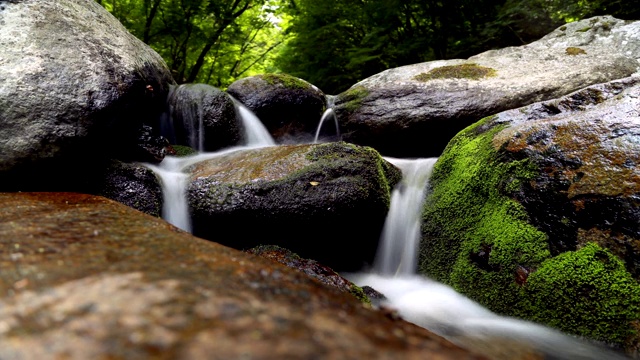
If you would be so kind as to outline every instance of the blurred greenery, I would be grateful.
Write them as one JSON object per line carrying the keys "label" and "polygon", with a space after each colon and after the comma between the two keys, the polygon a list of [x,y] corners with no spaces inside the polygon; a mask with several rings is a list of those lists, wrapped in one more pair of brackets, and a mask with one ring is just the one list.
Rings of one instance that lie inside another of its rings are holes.
{"label": "blurred greenery", "polygon": [[640,0],[454,0],[336,0],[329,2],[314,0],[97,0],[134,34],[162,55],[178,83],[191,82],[207,83],[223,89],[237,79],[261,73],[282,72],[307,80],[329,94],[336,94],[367,77],[389,68],[438,59],[465,58],[489,49],[521,45],[538,39],[564,23],[599,15],[611,15],[621,19],[634,20],[640,18]]}

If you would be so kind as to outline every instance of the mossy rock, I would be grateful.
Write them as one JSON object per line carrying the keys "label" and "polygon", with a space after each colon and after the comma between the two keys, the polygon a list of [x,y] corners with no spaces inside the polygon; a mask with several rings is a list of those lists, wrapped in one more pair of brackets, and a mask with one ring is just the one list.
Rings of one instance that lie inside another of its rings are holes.
{"label": "mossy rock", "polygon": [[[387,162],[374,149],[341,142],[320,144],[287,145],[239,151],[198,163],[188,170],[193,180],[187,188],[192,212],[195,236],[210,239],[238,249],[251,248],[266,242],[292,250],[303,257],[314,259],[338,271],[357,271],[372,263],[386,214],[389,208],[391,190],[401,177],[399,169]],[[230,239],[219,240],[219,234],[226,232],[234,234]],[[251,226],[247,226],[247,219],[251,219]]]}
{"label": "mossy rock", "polygon": [[635,352],[640,337],[637,331],[640,318],[640,213],[637,199],[640,194],[640,170],[634,164],[640,163],[640,146],[636,138],[640,125],[628,119],[638,117],[637,101],[640,91],[637,79],[630,78],[584,89],[559,99],[508,111],[486,118],[460,132],[449,144],[435,165],[430,183],[431,189],[424,208],[419,271],[449,285],[497,313],[531,320],[557,328],[565,332],[600,341]]}
{"label": "mossy rock", "polygon": [[496,74],[495,69],[478,65],[474,63],[463,63],[465,64],[453,65],[449,65],[435,68],[426,73],[422,73],[414,77],[414,80],[424,82],[435,79],[467,79],[478,80],[483,78],[495,76]]}

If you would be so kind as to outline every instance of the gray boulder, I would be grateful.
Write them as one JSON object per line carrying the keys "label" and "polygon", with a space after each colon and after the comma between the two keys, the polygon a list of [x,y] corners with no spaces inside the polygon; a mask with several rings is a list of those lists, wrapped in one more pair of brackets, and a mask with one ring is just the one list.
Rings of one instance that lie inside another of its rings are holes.
{"label": "gray boulder", "polygon": [[285,74],[264,74],[238,80],[228,87],[227,92],[251,110],[262,122],[273,137],[279,143],[299,143],[312,141],[317,127],[326,108],[327,101],[323,92],[313,85],[301,79]]}
{"label": "gray boulder", "polygon": [[458,131],[486,116],[539,101],[556,98],[589,85],[626,77],[638,71],[640,54],[640,22],[628,22],[608,16],[602,16],[564,25],[540,40],[524,46],[488,51],[469,58],[429,62],[390,69],[359,82],[336,97],[335,111],[339,119],[343,140],[358,144],[372,146],[385,156],[410,157],[431,157],[440,155],[448,142]]}
{"label": "gray boulder", "polygon": [[159,55],[128,32],[117,20],[96,2],[84,0],[25,0],[2,2],[0,42],[0,159],[0,170],[3,174],[3,187],[12,184],[14,189],[32,188],[47,189],[78,176],[79,170],[85,171],[94,159],[127,155],[120,153],[136,146],[139,129],[143,123],[153,123],[162,112],[169,84],[173,83],[169,70]]}
{"label": "gray boulder", "polygon": [[[263,244],[273,244],[289,249],[303,257],[312,258],[339,271],[355,271],[372,262],[390,201],[390,190],[401,177],[399,170],[383,159],[373,149],[340,142],[317,145],[283,145],[258,149],[237,151],[200,162],[187,169],[192,179],[187,191],[193,219],[193,233],[197,236],[219,242],[238,249],[247,249]],[[221,238],[220,234],[234,234]]]}

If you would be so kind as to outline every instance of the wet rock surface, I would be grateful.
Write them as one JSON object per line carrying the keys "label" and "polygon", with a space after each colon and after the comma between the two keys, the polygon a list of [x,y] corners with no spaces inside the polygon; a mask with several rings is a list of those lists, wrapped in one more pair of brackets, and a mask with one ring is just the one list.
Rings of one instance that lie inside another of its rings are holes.
{"label": "wet rock surface", "polygon": [[351,296],[312,280],[301,273],[276,263],[191,236],[162,221],[102,197],[70,193],[1,193],[0,198],[0,290],[0,357],[4,359],[89,359],[138,358],[171,359],[217,358],[294,359],[325,358],[356,359],[482,359],[479,355],[464,350],[421,328],[365,307]]}
{"label": "wet rock surface", "polygon": [[[189,169],[191,181],[188,187],[188,198],[192,214],[194,234],[239,249],[247,249],[263,244],[279,245],[307,258],[312,258],[339,271],[357,271],[372,262],[389,205],[391,188],[401,177],[399,170],[383,159],[372,149],[345,143],[331,143],[315,145],[286,145],[239,151],[200,162]],[[233,233],[234,237],[219,239],[222,233]]]}
{"label": "wet rock surface", "polygon": [[[540,101],[556,98],[589,85],[605,82],[626,77],[639,70],[640,46],[637,35],[640,31],[640,22],[628,22],[607,16],[603,16],[568,24],[537,41],[527,45],[488,51],[469,58],[428,62],[390,69],[359,82],[336,97],[335,108],[340,124],[343,140],[373,147],[385,156],[408,157],[434,157],[440,155],[450,139],[459,131],[486,116]],[[490,70],[482,76],[462,70],[468,66]],[[446,67],[451,71],[441,71],[435,76],[427,76]]]}

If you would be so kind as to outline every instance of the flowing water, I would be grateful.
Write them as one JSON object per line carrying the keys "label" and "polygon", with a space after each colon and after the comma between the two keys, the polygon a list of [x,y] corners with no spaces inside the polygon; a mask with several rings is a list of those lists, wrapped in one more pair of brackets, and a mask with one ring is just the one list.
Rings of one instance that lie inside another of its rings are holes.
{"label": "flowing water", "polygon": [[[353,282],[362,286],[368,285],[384,294],[386,298],[381,305],[395,310],[406,320],[436,333],[463,347],[475,350],[494,359],[532,358],[526,354],[530,351],[542,353],[545,359],[576,360],[629,359],[623,355],[608,348],[572,337],[544,326],[521,320],[497,315],[448,286],[416,274],[417,254],[420,238],[421,212],[431,170],[437,158],[408,160],[384,157],[402,170],[403,180],[393,191],[389,211],[372,271],[355,274],[344,274]],[[246,131],[247,145],[213,153],[206,153],[180,158],[168,156],[159,166],[146,164],[161,178],[164,197],[163,218],[183,230],[190,231],[191,227],[186,191],[188,179],[185,169],[198,162],[235,151],[253,147],[271,146],[275,143],[258,118],[243,105],[236,102],[238,113],[241,117]],[[320,121],[314,142],[316,142],[323,122],[333,116],[337,128],[338,124],[334,113],[325,113]]]}
{"label": "flowing water", "polygon": [[355,274],[344,274],[348,279],[360,286],[370,286],[386,296],[381,306],[393,309],[406,320],[434,332],[463,347],[475,350],[494,359],[507,359],[522,358],[529,350],[544,354],[544,359],[573,360],[621,360],[627,357],[608,348],[569,336],[559,331],[527,321],[497,315],[446,285],[416,274],[417,255],[420,238],[421,210],[431,171],[436,158],[410,160],[385,158],[402,170],[403,180],[393,191],[391,204],[372,271]]}
{"label": "flowing water", "polygon": [[314,144],[318,143],[321,131],[324,125],[329,119],[333,119],[334,124],[335,128],[336,138],[340,139],[340,132],[338,120],[334,110],[333,111],[334,103],[334,96],[327,96],[327,108],[321,117],[316,130],[313,142]]}

